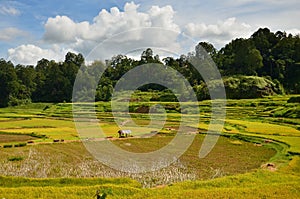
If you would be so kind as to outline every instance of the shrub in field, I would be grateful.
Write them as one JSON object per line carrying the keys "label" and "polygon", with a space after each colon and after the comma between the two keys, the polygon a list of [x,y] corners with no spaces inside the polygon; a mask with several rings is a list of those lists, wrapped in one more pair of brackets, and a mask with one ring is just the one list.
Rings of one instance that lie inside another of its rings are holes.
{"label": "shrub in field", "polygon": [[7,144],[2,147],[4,148],[12,148],[14,146],[10,144]]}
{"label": "shrub in field", "polygon": [[137,113],[149,113],[149,107],[147,106],[142,106],[138,107],[135,111]]}
{"label": "shrub in field", "polygon": [[178,102],[178,100],[174,94],[172,93],[164,93],[159,97],[159,101],[164,102]]}
{"label": "shrub in field", "polygon": [[286,102],[291,103],[300,103],[300,96],[295,96],[293,97],[292,97]]}
{"label": "shrub in field", "polygon": [[50,108],[50,107],[51,106],[47,105],[43,108],[43,112],[44,111]]}
{"label": "shrub in field", "polygon": [[178,100],[176,96],[175,97],[174,93],[168,90],[163,90],[165,91],[162,91],[158,93],[153,94],[149,100],[152,101],[169,102],[178,102]]}
{"label": "shrub in field", "polygon": [[275,110],[273,114],[273,116],[278,117],[293,118],[299,118],[300,116],[300,107],[294,107],[290,108],[280,108]]}
{"label": "shrub in field", "polygon": [[15,144],[14,147],[23,147],[27,145],[27,143],[18,143],[20,144]]}
{"label": "shrub in field", "polygon": [[21,98],[17,97],[19,98],[11,96],[10,95],[8,105],[11,106],[17,106],[29,104],[31,103],[31,100],[29,96],[22,96]]}
{"label": "shrub in field", "polygon": [[12,157],[8,158],[8,161],[21,161],[25,158],[21,157]]}
{"label": "shrub in field", "polygon": [[97,199],[106,199],[106,198],[109,192],[110,193],[113,191],[109,190],[108,192],[104,191],[102,194],[98,189],[96,193],[94,196],[95,197],[97,197]]}
{"label": "shrub in field", "polygon": [[199,86],[195,87],[197,96],[199,100],[209,99],[209,89],[215,90],[222,87],[222,83],[224,84],[226,92],[227,99],[243,99],[260,98],[264,96],[268,96],[278,94],[284,94],[284,90],[278,81],[272,81],[268,79],[263,77],[251,76],[231,76],[229,77],[224,77],[222,81],[220,80],[215,80],[211,81],[206,84],[202,82]]}
{"label": "shrub in field", "polygon": [[280,89],[275,83],[268,79],[262,77],[250,76],[239,76],[235,77],[229,77],[224,79],[224,84],[226,89],[226,93],[228,98],[234,98],[238,99],[243,98],[255,98],[276,94],[280,94],[284,91],[281,91]]}
{"label": "shrub in field", "polygon": [[46,137],[48,136],[44,135],[37,134],[33,132],[29,134],[27,134],[33,137],[40,138],[48,138]]}

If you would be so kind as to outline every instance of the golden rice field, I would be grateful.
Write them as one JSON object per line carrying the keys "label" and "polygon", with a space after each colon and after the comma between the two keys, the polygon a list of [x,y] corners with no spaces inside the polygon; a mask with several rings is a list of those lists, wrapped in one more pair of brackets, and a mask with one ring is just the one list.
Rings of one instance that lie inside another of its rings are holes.
{"label": "golden rice field", "polygon": [[[300,119],[297,112],[290,114],[291,109],[297,111],[300,105],[296,103],[286,103],[290,96],[279,96],[252,100],[228,100],[226,109],[227,113],[222,134],[215,147],[205,159],[201,160],[197,156],[206,131],[209,127],[210,101],[199,102],[200,110],[200,124],[194,122],[197,116],[192,113],[185,113],[184,117],[190,118],[189,126],[195,128],[200,132],[190,147],[177,162],[170,166],[161,170],[150,173],[138,174],[130,174],[114,170],[96,161],[82,145],[72,118],[72,105],[67,103],[57,104],[32,104],[25,106],[4,108],[0,109],[0,177],[0,198],[93,198],[97,190],[108,194],[107,198],[254,198],[300,198]],[[154,136],[150,138],[139,138],[139,136],[149,133],[155,129],[147,127],[149,117],[143,113],[133,113],[134,121],[143,127],[136,130],[133,124],[128,123],[126,127],[132,129],[134,137],[129,139],[116,139],[119,128],[109,111],[109,103],[99,102],[97,106],[97,115],[100,125],[106,136],[114,138],[113,143],[125,150],[140,153],[153,151],[169,143],[176,133],[181,115],[173,110],[179,110],[176,103],[162,104],[173,108],[167,115],[167,120],[164,127]],[[139,107],[139,102],[134,102],[132,110]],[[56,139],[60,143],[53,143]],[[286,115],[285,110],[290,111]],[[23,143],[27,146],[19,145]]]}

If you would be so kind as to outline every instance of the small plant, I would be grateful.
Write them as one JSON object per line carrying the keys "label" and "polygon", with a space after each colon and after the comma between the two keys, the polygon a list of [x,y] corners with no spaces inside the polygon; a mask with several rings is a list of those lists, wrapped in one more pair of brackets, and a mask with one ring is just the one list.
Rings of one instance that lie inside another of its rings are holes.
{"label": "small plant", "polygon": [[98,189],[96,193],[94,196],[95,197],[98,199],[106,199],[107,195],[111,193],[111,190],[107,191],[104,191],[102,194]]}
{"label": "small plant", "polygon": [[14,147],[23,147],[27,145],[27,143],[18,143],[20,144],[15,144]]}
{"label": "small plant", "polygon": [[288,103],[300,103],[300,96],[293,96],[295,97],[291,97],[287,102]]}
{"label": "small plant", "polygon": [[11,162],[17,161],[21,161],[25,158],[21,157],[11,157],[7,159],[9,160],[7,161],[13,161]]}
{"label": "small plant", "polygon": [[50,108],[51,107],[47,105],[43,108],[43,112],[44,111]]}
{"label": "small plant", "polygon": [[44,135],[37,134],[33,132],[27,135],[30,135],[28,136],[39,138],[47,138],[47,136],[43,134]]}
{"label": "small plant", "polygon": [[22,147],[27,146],[27,143],[20,143],[19,146]]}
{"label": "small plant", "polygon": [[12,148],[14,146],[10,144],[7,144],[2,147],[4,148]]}

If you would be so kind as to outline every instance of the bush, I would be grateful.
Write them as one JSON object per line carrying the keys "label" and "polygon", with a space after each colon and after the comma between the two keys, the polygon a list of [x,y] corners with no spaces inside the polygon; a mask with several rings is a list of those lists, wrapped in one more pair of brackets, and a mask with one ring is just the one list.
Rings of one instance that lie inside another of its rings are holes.
{"label": "bush", "polygon": [[10,144],[6,144],[8,145],[4,145],[3,148],[12,148],[14,146]]}
{"label": "bush", "polygon": [[291,103],[300,103],[300,96],[294,96],[296,97],[292,97],[286,102]]}
{"label": "bush", "polygon": [[30,97],[21,99],[11,96],[9,96],[9,99],[8,106],[13,106],[26,105],[31,103],[31,101]]}
{"label": "bush", "polygon": [[147,106],[141,105],[143,106],[139,106],[138,108],[135,108],[137,109],[133,112],[138,113],[149,113],[150,108]]}
{"label": "bush", "polygon": [[292,107],[294,108],[290,108],[280,109],[276,110],[273,114],[273,116],[278,117],[293,118],[299,118],[300,116],[300,107]]}
{"label": "bush", "polygon": [[28,136],[39,138],[47,138],[47,136],[45,135],[40,135],[33,132],[27,135],[30,135]]}
{"label": "bush", "polygon": [[[226,92],[226,97],[230,99],[244,99],[261,98],[261,97],[284,93],[284,91],[279,83],[275,83],[267,78],[255,76],[232,76],[223,78],[223,82]],[[222,80],[213,80],[207,83],[202,83],[195,88],[197,94],[198,100],[204,100],[210,98],[209,93],[209,89],[216,92],[222,88]]]}
{"label": "bush", "polygon": [[47,105],[43,108],[43,112],[44,111],[50,108],[51,107]]}
{"label": "bush", "polygon": [[159,101],[162,102],[178,102],[178,100],[176,96],[172,93],[165,93],[163,94],[159,97]]}
{"label": "bush", "polygon": [[12,157],[8,158],[8,161],[21,161],[25,158],[21,157]]}
{"label": "bush", "polygon": [[23,147],[27,145],[27,143],[18,143],[20,144],[15,144],[14,147]]}
{"label": "bush", "polygon": [[168,102],[178,102],[178,100],[176,96],[172,91],[168,90],[164,90],[164,91],[159,92],[161,93],[156,93],[152,95],[152,96],[149,100],[149,101],[153,101]]}
{"label": "bush", "polygon": [[236,77],[231,77],[224,79],[224,84],[226,89],[226,93],[228,98],[238,99],[247,98],[259,98],[265,96],[273,95],[277,93],[274,91],[279,89],[275,89],[276,85],[276,84],[266,78],[253,76],[238,76]]}

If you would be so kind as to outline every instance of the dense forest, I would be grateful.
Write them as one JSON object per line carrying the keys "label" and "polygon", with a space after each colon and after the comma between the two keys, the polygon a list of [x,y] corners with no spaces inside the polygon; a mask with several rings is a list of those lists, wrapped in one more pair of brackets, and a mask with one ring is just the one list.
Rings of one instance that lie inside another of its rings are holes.
{"label": "dense forest", "polygon": [[[181,55],[179,58],[167,57],[161,60],[158,55],[154,55],[150,48],[145,50],[141,55],[140,60],[129,58],[124,55],[117,55],[108,60],[103,63],[96,61],[90,65],[85,65],[85,59],[81,54],[67,53],[63,62],[56,62],[52,60],[42,59],[34,66],[15,65],[8,61],[0,58],[0,107],[11,106],[33,102],[70,102],[72,98],[73,85],[77,74],[83,77],[96,74],[100,64],[107,68],[99,82],[95,98],[98,101],[106,101],[110,100],[114,85],[126,72],[137,66],[148,63],[160,63],[175,69],[185,76],[193,87],[199,100],[208,99],[209,97],[206,84],[200,75],[189,61],[190,58],[202,56],[200,45],[206,50],[218,67],[222,75],[228,98],[250,98],[261,97],[265,95],[280,94],[286,93],[291,94],[300,93],[300,39],[299,35],[294,36],[280,31],[273,33],[267,28],[261,28],[254,33],[249,39],[236,39],[232,41],[224,47],[218,50],[211,44],[207,42],[201,42],[195,47],[195,51],[186,55]],[[147,85],[140,90],[161,90],[165,88],[158,85]],[[84,69],[79,71],[82,65]]]}

